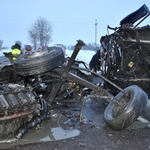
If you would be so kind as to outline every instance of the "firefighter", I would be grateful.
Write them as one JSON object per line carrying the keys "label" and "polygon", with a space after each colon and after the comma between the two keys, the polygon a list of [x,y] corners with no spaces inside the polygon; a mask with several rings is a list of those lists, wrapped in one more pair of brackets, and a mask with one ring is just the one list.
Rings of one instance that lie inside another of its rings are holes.
{"label": "firefighter", "polygon": [[21,54],[21,46],[17,43],[11,47],[12,51],[11,50],[12,59],[13,61],[17,59],[16,58]]}

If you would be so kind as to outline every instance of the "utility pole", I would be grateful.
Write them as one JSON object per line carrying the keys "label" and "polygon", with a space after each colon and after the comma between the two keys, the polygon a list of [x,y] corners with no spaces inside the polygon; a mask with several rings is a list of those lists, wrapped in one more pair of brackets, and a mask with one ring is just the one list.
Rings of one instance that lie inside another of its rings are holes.
{"label": "utility pole", "polygon": [[97,18],[95,21],[95,46],[96,48],[97,40],[97,27],[98,23],[97,22]]}

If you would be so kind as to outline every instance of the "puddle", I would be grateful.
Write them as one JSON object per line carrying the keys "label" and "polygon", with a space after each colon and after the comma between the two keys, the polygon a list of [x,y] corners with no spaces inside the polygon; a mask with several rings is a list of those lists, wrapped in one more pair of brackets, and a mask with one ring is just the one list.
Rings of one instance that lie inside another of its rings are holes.
{"label": "puddle", "polygon": [[150,128],[150,116],[149,118],[150,110],[150,100],[149,98],[147,105],[145,109],[145,113],[143,115],[141,114],[143,116],[139,116],[136,121],[131,124],[127,129],[137,130],[138,129],[146,128],[146,127]]}
{"label": "puddle", "polygon": [[144,118],[140,116],[136,119],[138,120],[134,122],[126,129],[131,129],[135,130],[143,128],[148,127],[150,128],[150,122]]}
{"label": "puddle", "polygon": [[20,145],[28,144],[33,143],[43,142],[50,141],[54,141],[58,140],[65,139],[77,136],[80,134],[80,131],[74,127],[72,125],[71,127],[69,126],[63,125],[63,122],[69,119],[60,114],[59,114],[54,117],[56,118],[53,118],[43,121],[43,123],[40,127],[31,129],[26,132],[24,136],[19,140],[15,138],[10,138],[0,141],[0,149],[3,148],[9,148],[13,146]]}
{"label": "puddle", "polygon": [[40,140],[41,141],[52,141],[64,139],[73,137],[79,135],[80,131],[79,133],[79,130],[65,130],[60,127],[55,127],[57,128],[52,128],[51,131],[52,134],[48,136],[47,137]]}

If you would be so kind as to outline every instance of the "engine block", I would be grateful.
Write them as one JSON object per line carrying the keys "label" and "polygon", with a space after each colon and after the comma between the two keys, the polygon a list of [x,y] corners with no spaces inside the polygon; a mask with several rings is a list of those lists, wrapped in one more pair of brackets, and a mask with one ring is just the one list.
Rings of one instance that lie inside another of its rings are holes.
{"label": "engine block", "polygon": [[39,113],[39,100],[36,94],[30,89],[18,84],[6,84],[0,86],[0,135],[5,135],[14,132],[21,126],[28,121],[30,121],[33,117]]}

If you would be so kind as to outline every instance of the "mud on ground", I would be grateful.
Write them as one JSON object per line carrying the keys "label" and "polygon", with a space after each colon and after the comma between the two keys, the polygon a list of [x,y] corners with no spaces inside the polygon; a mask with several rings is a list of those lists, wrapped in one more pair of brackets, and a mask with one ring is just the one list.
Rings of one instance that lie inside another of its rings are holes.
{"label": "mud on ground", "polygon": [[[121,131],[114,131],[107,127],[103,119],[103,113],[108,103],[102,100],[89,100],[86,104],[84,110],[84,123],[79,123],[79,115],[78,117],[76,116],[78,119],[71,127],[74,131],[75,129],[79,131],[80,131],[79,135],[73,136],[69,138],[65,138],[57,140],[46,141],[40,142],[36,142],[28,144],[18,145],[14,145],[8,148],[5,148],[5,150],[30,150],[28,149],[37,150],[91,150],[149,150],[150,148],[150,127],[149,129],[150,124],[149,119],[150,121],[149,112],[150,114],[149,104],[146,108],[137,121],[136,121],[130,126],[126,129]],[[65,112],[75,109],[77,114],[80,104],[74,103],[68,104],[66,103],[65,105],[59,106],[59,110],[62,114],[63,110]],[[63,125],[63,120],[62,122],[60,121]],[[37,138],[33,136],[32,138]],[[68,114],[71,115],[71,113]],[[50,126],[50,124],[47,125]]]}

